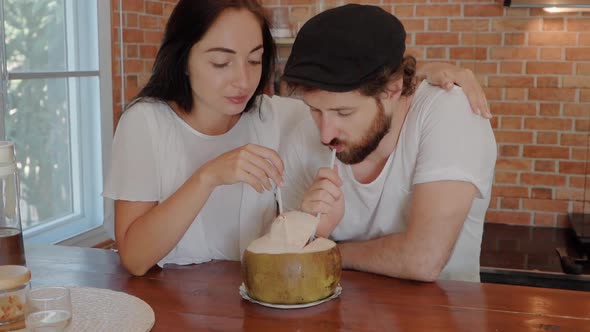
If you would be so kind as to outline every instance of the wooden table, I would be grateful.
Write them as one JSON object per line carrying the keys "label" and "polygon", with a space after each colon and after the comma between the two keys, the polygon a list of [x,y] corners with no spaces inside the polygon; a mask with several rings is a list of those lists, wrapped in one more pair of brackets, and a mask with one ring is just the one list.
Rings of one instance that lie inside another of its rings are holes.
{"label": "wooden table", "polygon": [[573,291],[492,284],[443,281],[435,283],[422,283],[399,280],[360,272],[344,271],[341,283],[343,290],[341,297],[318,306],[304,309],[290,310],[271,309],[242,300],[238,292],[241,281],[238,262],[217,261],[200,265],[165,269],[152,269],[145,277],[131,277],[119,264],[118,254],[108,250],[53,246],[27,246],[26,250],[28,267],[32,270],[33,287],[44,285],[72,285],[105,288],[132,294],[146,301],[155,310],[156,322],[152,331],[393,331],[557,331],[590,331],[590,293]]}

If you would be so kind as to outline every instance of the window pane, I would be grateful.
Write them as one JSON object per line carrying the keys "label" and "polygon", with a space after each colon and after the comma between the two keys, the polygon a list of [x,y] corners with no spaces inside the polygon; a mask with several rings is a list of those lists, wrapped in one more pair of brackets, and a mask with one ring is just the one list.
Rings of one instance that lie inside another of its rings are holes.
{"label": "window pane", "polygon": [[96,11],[97,7],[96,0],[4,0],[7,65],[8,71],[12,73],[44,71],[57,71],[98,70],[98,32]]}
{"label": "window pane", "polygon": [[45,71],[66,71],[65,9],[63,0],[4,0],[7,62],[8,72]]}
{"label": "window pane", "polygon": [[68,79],[39,79],[37,80],[15,80],[9,82],[8,91],[9,110],[5,115],[6,138],[15,142],[21,187],[21,215],[24,229],[35,225],[68,215],[73,213],[70,131],[70,117],[68,104]]}

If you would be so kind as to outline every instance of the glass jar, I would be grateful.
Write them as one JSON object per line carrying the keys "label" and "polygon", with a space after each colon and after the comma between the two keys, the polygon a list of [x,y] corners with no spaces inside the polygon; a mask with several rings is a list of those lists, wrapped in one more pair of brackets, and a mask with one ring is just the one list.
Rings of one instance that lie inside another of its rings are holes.
{"label": "glass jar", "polygon": [[25,313],[26,297],[30,289],[30,285],[31,273],[26,267],[18,265],[2,265],[0,268],[0,331],[15,331],[25,328]]}
{"label": "glass jar", "polygon": [[19,205],[19,190],[18,171],[16,165],[14,143],[7,141],[0,141],[0,265],[26,265]]}

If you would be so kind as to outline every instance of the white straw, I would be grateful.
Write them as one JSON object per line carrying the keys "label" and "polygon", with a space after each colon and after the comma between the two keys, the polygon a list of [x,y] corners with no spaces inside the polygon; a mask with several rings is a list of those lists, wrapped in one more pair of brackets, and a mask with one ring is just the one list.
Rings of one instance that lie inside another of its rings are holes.
{"label": "white straw", "polygon": [[[336,153],[336,149],[332,149],[331,152],[332,152],[331,154],[330,169],[332,169],[334,168]],[[319,219],[320,219],[321,213],[319,213],[315,216]]]}
{"label": "white straw", "polygon": [[279,210],[279,214],[282,215],[283,213],[283,206],[281,190],[279,186],[277,184],[276,189],[276,191]]}

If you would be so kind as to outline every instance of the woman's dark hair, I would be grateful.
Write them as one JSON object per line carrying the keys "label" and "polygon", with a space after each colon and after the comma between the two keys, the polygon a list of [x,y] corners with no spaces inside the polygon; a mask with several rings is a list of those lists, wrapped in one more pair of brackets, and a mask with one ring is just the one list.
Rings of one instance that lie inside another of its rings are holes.
{"label": "woman's dark hair", "polygon": [[190,113],[194,104],[189,77],[187,73],[189,53],[193,45],[200,41],[221,13],[227,9],[244,9],[250,11],[260,22],[263,40],[262,71],[260,81],[253,95],[246,105],[245,112],[252,107],[256,97],[260,95],[271,78],[275,66],[276,46],[270,32],[269,23],[261,6],[256,0],[180,0],[172,12],[166,26],[162,43],[157,53],[149,80],[136,97],[136,101],[145,98],[152,98],[164,101],[174,101],[185,113]]}

